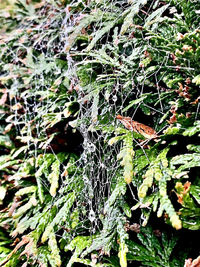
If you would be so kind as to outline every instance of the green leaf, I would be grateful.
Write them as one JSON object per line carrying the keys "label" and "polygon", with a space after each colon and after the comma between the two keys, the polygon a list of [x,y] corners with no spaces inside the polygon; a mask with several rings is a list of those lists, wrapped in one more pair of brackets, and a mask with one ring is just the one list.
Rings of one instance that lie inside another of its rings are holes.
{"label": "green leaf", "polygon": [[50,188],[50,192],[51,196],[55,197],[57,189],[59,185],[59,181],[60,169],[60,162],[61,161],[57,160],[52,163],[51,168],[52,171],[49,175],[48,179],[51,185]]}
{"label": "green leaf", "polygon": [[15,193],[15,196],[19,196],[18,197],[23,195],[26,194],[32,193],[36,192],[37,188],[36,186],[28,186],[30,187],[26,187],[19,190]]}
{"label": "green leaf", "polygon": [[69,51],[77,39],[81,34],[81,30],[84,28],[85,28],[93,22],[98,22],[96,21],[102,20],[103,16],[103,12],[102,11],[98,9],[96,13],[95,11],[93,14],[88,15],[84,15],[82,19],[81,19],[79,23],[75,28],[74,26],[74,31],[69,35],[67,44],[66,49],[67,53]]}
{"label": "green leaf", "polygon": [[49,236],[48,246],[51,253],[52,254],[48,255],[49,260],[52,267],[58,266],[57,267],[61,266],[61,262],[60,251],[58,247],[55,234],[52,231]]}
{"label": "green leaf", "polygon": [[111,195],[105,204],[104,211],[104,213],[107,213],[110,208],[120,196],[125,194],[126,190],[126,184],[124,180],[120,181],[116,184],[116,186]]}
{"label": "green leaf", "polygon": [[191,154],[185,154],[176,156],[172,158],[170,163],[171,163],[172,166],[177,165],[182,165],[177,169],[180,171],[194,167],[200,167],[200,154],[198,153],[193,153]]}
{"label": "green leaf", "polygon": [[99,96],[99,90],[95,90],[93,93],[93,102],[91,110],[92,110],[91,113],[91,117],[93,122],[96,122],[97,120],[98,112]]}
{"label": "green leaf", "polygon": [[99,30],[96,32],[95,31],[95,35],[90,43],[86,49],[88,51],[90,51],[95,45],[98,41],[99,40],[103,37],[104,34],[108,32],[114,27],[118,20],[116,19],[115,21],[114,19],[110,21],[107,21],[103,24],[106,26],[104,26]]}
{"label": "green leaf", "polygon": [[132,101],[130,101],[129,105],[122,110],[122,112],[125,112],[126,111],[134,105],[141,104],[139,103],[143,102],[143,100],[147,98],[147,95],[145,95],[141,96],[141,97],[136,99]]}
{"label": "green leaf", "polygon": [[146,18],[144,27],[148,29],[150,26],[151,25],[156,22],[157,22],[164,12],[169,6],[169,4],[165,5],[157,9],[150,15]]}
{"label": "green leaf", "polygon": [[200,85],[200,73],[199,75],[195,76],[192,81],[194,83],[197,85]]}
{"label": "green leaf", "polygon": [[190,188],[190,192],[192,196],[192,198],[193,196],[199,205],[200,205],[200,187],[199,186],[191,185]]}
{"label": "green leaf", "polygon": [[194,124],[194,126],[188,127],[183,133],[184,136],[192,136],[197,133],[200,132],[200,121],[195,121]]}
{"label": "green leaf", "polygon": [[121,205],[122,208],[127,217],[131,218],[132,216],[131,210],[129,206],[126,202],[123,202]]}
{"label": "green leaf", "polygon": [[5,187],[1,186],[0,187],[0,204],[1,202],[4,198],[5,198],[6,194],[7,191]]}
{"label": "green leaf", "polygon": [[129,27],[130,27],[133,22],[133,19],[135,15],[137,15],[140,9],[140,6],[142,6],[146,4],[147,2],[147,0],[139,0],[131,6],[131,7],[125,12],[129,14],[124,18],[124,21],[121,28],[120,35],[124,35]]}
{"label": "green leaf", "polygon": [[1,135],[0,136],[0,146],[3,146],[7,148],[11,148],[9,149],[13,148],[13,144],[9,137],[10,136],[4,135],[5,136]]}
{"label": "green leaf", "polygon": [[159,238],[154,235],[153,230],[152,228],[148,227],[141,227],[140,232],[137,236],[140,243],[138,242],[134,242],[130,240],[127,241],[128,246],[128,250],[127,259],[130,260],[141,262],[141,266],[150,266],[154,267],[161,266],[165,267],[168,266],[173,266],[172,263],[174,259],[171,256],[172,251],[177,242],[177,237],[173,237],[173,236],[168,234],[165,232],[162,233],[162,239]]}
{"label": "green leaf", "polygon": [[193,151],[199,153],[200,153],[200,145],[197,145],[189,144],[187,147],[188,150]]}
{"label": "green leaf", "polygon": [[121,160],[121,165],[122,165],[124,169],[124,174],[123,172],[124,178],[124,179],[128,185],[129,184],[132,182],[133,178],[133,158],[135,154],[134,150],[133,149],[133,139],[134,133],[129,131],[128,132],[126,131],[127,133],[123,139],[123,148],[119,151],[121,152],[117,155],[117,159],[120,160]]}
{"label": "green leaf", "polygon": [[15,219],[21,216],[34,206],[38,205],[37,204],[37,201],[35,197],[35,194],[33,194],[30,198],[28,202],[24,205],[19,208],[13,215],[14,220]]}
{"label": "green leaf", "polygon": [[120,266],[123,267],[127,267],[127,260],[126,255],[128,251],[128,248],[126,244],[124,243],[120,243],[120,246],[118,256],[120,260]]}
{"label": "green leaf", "polygon": [[171,126],[167,128],[164,132],[164,134],[169,135],[175,135],[179,133],[180,132],[180,128],[178,127],[171,127]]}
{"label": "green leaf", "polygon": [[72,258],[76,258],[81,254],[83,250],[91,245],[92,241],[92,236],[78,236],[76,237],[66,246],[65,247],[65,251],[66,253],[69,249],[71,251],[75,250],[75,251],[70,261],[71,261],[72,264]]}
{"label": "green leaf", "polygon": [[44,233],[43,234],[41,240],[43,244],[49,237],[50,233],[52,233],[54,229],[55,226],[59,224],[62,224],[66,219],[74,202],[76,197],[74,192],[70,192],[65,198],[65,204],[63,206],[56,215],[52,222],[49,224],[47,226]]}

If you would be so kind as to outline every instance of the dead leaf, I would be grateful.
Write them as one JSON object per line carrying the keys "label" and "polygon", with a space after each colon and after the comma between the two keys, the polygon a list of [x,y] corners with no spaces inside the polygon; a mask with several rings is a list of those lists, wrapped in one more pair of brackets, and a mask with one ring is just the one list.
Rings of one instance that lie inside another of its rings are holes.
{"label": "dead leaf", "polygon": [[2,261],[0,266],[2,266],[6,264],[12,256],[14,254],[19,250],[19,248],[23,246],[23,245],[28,243],[31,239],[29,236],[23,236],[22,239],[16,246],[8,256]]}
{"label": "dead leaf", "polygon": [[16,246],[18,242],[19,244],[20,240],[19,238],[18,238],[17,237],[11,245],[12,246]]}
{"label": "dead leaf", "polygon": [[42,1],[34,5],[34,8],[37,9],[38,9],[44,6],[46,2],[44,1]]}
{"label": "dead leaf", "polygon": [[19,205],[23,202],[18,201],[21,199],[18,197],[14,197],[14,201],[11,206],[8,213],[8,215],[10,218],[18,206],[21,206]]}
{"label": "dead leaf", "polygon": [[192,261],[192,258],[187,259],[186,258],[185,263],[184,267],[200,267],[200,256],[197,257],[197,258]]}
{"label": "dead leaf", "polygon": [[12,128],[14,124],[12,123],[8,124],[5,128],[5,129],[3,133],[5,134],[9,132],[10,132],[10,131]]}
{"label": "dead leaf", "polygon": [[6,103],[7,99],[7,92],[5,92],[0,99],[0,106],[2,106]]}
{"label": "dead leaf", "polygon": [[15,111],[22,109],[23,107],[20,103],[16,103],[15,105],[10,108]]}
{"label": "dead leaf", "polygon": [[132,118],[128,117],[124,117],[120,115],[117,115],[116,118],[128,129],[141,134],[142,135],[146,138],[149,139],[158,137],[156,131],[152,128],[136,121],[132,120]]}

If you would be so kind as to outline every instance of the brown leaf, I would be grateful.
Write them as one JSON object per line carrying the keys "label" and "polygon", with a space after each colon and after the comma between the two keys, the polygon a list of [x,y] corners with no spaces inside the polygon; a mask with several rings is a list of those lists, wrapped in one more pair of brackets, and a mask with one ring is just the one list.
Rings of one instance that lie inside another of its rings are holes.
{"label": "brown leaf", "polygon": [[182,40],[184,37],[185,36],[181,33],[178,33],[177,36],[177,41]]}
{"label": "brown leaf", "polygon": [[184,267],[191,267],[192,259],[190,258],[185,260],[185,264]]}
{"label": "brown leaf", "polygon": [[187,181],[184,185],[184,190],[183,194],[187,194],[187,193],[190,189],[191,182]]}
{"label": "brown leaf", "polygon": [[0,99],[0,106],[2,106],[6,103],[7,99],[7,92],[5,92]]}
{"label": "brown leaf", "polygon": [[135,223],[131,225],[129,225],[128,230],[133,231],[137,233],[140,233],[140,225],[136,223]]}
{"label": "brown leaf", "polygon": [[158,229],[155,229],[153,232],[156,237],[161,237],[162,236],[162,232]]}
{"label": "brown leaf", "polygon": [[177,57],[172,53],[171,56],[172,59],[174,64],[176,64]]}
{"label": "brown leaf", "polygon": [[191,83],[191,79],[188,77],[185,82],[187,83],[185,84],[190,84]]}
{"label": "brown leaf", "polygon": [[9,208],[7,207],[5,208],[1,210],[0,209],[0,213],[4,213],[4,212],[8,211]]}
{"label": "brown leaf", "polygon": [[37,9],[38,9],[44,6],[46,2],[44,1],[42,1],[34,5],[34,8]]}
{"label": "brown leaf", "polygon": [[14,201],[11,206],[8,213],[8,215],[10,218],[16,209],[22,202],[19,202],[20,198],[18,197],[14,197]]}
{"label": "brown leaf", "polygon": [[184,267],[200,267],[200,256],[197,257],[197,258],[192,261],[192,258],[187,259],[186,258],[185,263]]}
{"label": "brown leaf", "polygon": [[12,123],[8,124],[5,128],[5,129],[3,133],[5,134],[9,132],[10,132],[10,131],[12,128],[14,124]]}
{"label": "brown leaf", "polygon": [[124,117],[120,115],[117,115],[116,118],[128,129],[136,132],[142,135],[146,138],[149,139],[158,137],[156,131],[152,128],[136,121],[134,121],[129,117]]}
{"label": "brown leaf", "polygon": [[23,236],[22,239],[16,246],[8,256],[2,261],[0,266],[2,266],[6,264],[12,256],[14,254],[19,250],[19,248],[25,244],[27,244],[30,240],[31,238],[28,236]]}
{"label": "brown leaf", "polygon": [[19,110],[23,108],[21,104],[20,103],[16,103],[15,105],[11,107],[13,111],[14,110],[15,112],[15,110]]}
{"label": "brown leaf", "polygon": [[176,122],[177,121],[176,114],[173,114],[170,118],[169,123],[172,124]]}
{"label": "brown leaf", "polygon": [[192,102],[189,103],[193,105],[199,104],[198,103],[200,99],[200,97],[197,98]]}
{"label": "brown leaf", "polygon": [[183,86],[182,83],[178,82],[180,92],[181,91],[183,90]]}
{"label": "brown leaf", "polygon": [[184,202],[183,201],[183,194],[179,194],[177,193],[178,201],[177,199],[178,204],[179,202],[182,206]]}
{"label": "brown leaf", "polygon": [[194,265],[191,267],[200,267],[200,256],[199,256],[194,260],[193,260],[192,264]]}
{"label": "brown leaf", "polygon": [[18,238],[17,237],[11,245],[12,246],[16,246],[18,242],[19,244],[20,240],[19,238]]}
{"label": "brown leaf", "polygon": [[28,259],[30,257],[28,256],[34,255],[34,245],[33,238],[29,238],[29,239],[26,246],[24,250],[20,255],[21,256],[26,254]]}

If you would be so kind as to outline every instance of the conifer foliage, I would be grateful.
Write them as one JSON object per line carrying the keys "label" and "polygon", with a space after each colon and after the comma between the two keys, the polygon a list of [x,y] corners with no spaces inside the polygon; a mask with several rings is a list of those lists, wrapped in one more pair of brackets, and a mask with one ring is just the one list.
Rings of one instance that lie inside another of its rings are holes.
{"label": "conifer foliage", "polygon": [[78,1],[68,0],[19,0],[15,1],[3,0],[0,10],[0,191],[0,266],[53,266],[106,266],[120,267],[135,266],[192,267],[200,265],[199,249],[192,240],[199,238],[200,222],[200,118],[199,114],[200,106],[200,73],[199,69],[200,55],[200,0],[151,0],[82,0]]}

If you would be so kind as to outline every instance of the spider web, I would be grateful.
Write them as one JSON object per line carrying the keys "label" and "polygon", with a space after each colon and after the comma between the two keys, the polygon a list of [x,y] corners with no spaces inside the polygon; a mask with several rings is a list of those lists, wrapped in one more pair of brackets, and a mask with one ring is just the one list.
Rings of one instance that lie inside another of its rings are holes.
{"label": "spider web", "polygon": [[[116,121],[116,114],[121,114],[127,103],[127,100],[132,98],[137,99],[142,95],[145,84],[145,80],[150,77],[145,77],[141,85],[135,85],[134,79],[137,74],[137,69],[133,74],[131,82],[132,90],[128,90],[128,92],[124,93],[124,83],[117,76],[114,71],[115,79],[111,89],[105,84],[109,84],[113,73],[107,73],[107,72],[102,63],[102,71],[96,79],[105,83],[103,91],[105,99],[98,102],[98,106],[94,112],[93,107],[95,100],[94,98],[92,103],[88,100],[88,96],[85,97],[85,88],[80,85],[76,72],[79,62],[74,62],[69,52],[67,56],[71,68],[67,73],[67,75],[76,75],[70,78],[78,84],[78,101],[80,104],[80,111],[78,117],[78,121],[80,121],[79,130],[84,139],[82,146],[83,146],[83,151],[78,161],[82,167],[82,175],[85,187],[84,191],[84,195],[87,196],[85,200],[88,208],[88,218],[91,223],[91,232],[95,233],[97,229],[101,228],[100,218],[104,212],[104,208],[113,190],[117,181],[116,177],[122,174],[121,166],[116,157],[119,153],[123,145],[109,146],[107,141],[114,135],[103,131],[103,128],[119,125]],[[72,18],[67,6],[66,11],[66,17],[63,22],[65,35],[64,39],[66,40],[65,47],[65,51],[68,46],[68,33],[75,25],[77,17],[79,18],[80,14],[77,14]],[[161,99],[160,101],[160,108],[156,110],[153,106],[147,106],[155,113],[164,114]],[[99,20],[93,27],[93,31],[95,32],[101,29],[104,25],[103,21]],[[111,3],[108,8],[106,0],[103,7],[105,11],[112,11],[112,7],[115,7],[117,1],[112,1],[113,5]],[[136,113],[140,106],[139,103],[131,113],[124,113],[125,117],[127,115],[134,119]],[[104,42],[107,46],[112,45],[114,40],[109,40],[109,36],[108,34]],[[132,186],[129,184],[129,189],[131,193],[133,201],[138,201],[133,192]],[[143,148],[137,140],[134,140],[137,146],[142,148],[146,156],[146,154]],[[169,57],[163,59],[162,65],[167,64]],[[130,4],[126,3],[121,10],[125,10]],[[151,74],[155,76],[157,85],[160,84],[155,73]],[[107,122],[102,124],[100,121],[105,119],[103,118],[106,117]],[[158,85],[157,88],[158,97],[160,96],[159,87]],[[70,53],[73,55],[73,50],[76,51],[77,47],[73,48]],[[87,62],[87,56],[82,60]],[[99,120],[94,115],[94,114],[100,118]],[[112,57],[112,52],[108,55]],[[69,6],[73,6],[72,2]],[[92,80],[92,76],[88,79]]]}

